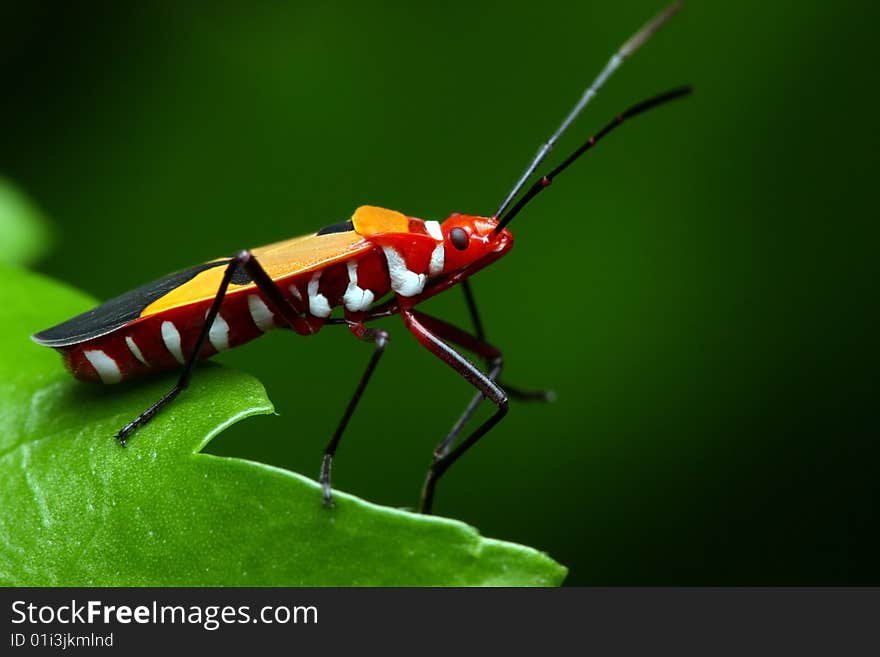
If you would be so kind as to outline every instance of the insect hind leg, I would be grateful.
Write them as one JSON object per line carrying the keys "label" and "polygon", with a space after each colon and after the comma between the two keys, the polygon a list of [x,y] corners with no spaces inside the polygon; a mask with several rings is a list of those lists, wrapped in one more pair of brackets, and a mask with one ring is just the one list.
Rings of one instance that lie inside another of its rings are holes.
{"label": "insect hind leg", "polygon": [[188,387],[195,365],[198,361],[212,326],[218,314],[230,283],[237,273],[245,272],[256,285],[266,296],[272,309],[281,316],[288,325],[299,333],[311,333],[315,330],[305,318],[305,308],[284,296],[250,251],[244,250],[229,260],[218,290],[210,307],[192,352],[186,361],[176,384],[156,402],[123,427],[115,436],[122,447],[126,446],[129,436],[137,429],[145,425],[158,413],[169,404],[184,390]]}
{"label": "insect hind leg", "polygon": [[445,342],[448,341],[476,354],[482,358],[492,360],[500,365],[500,352],[490,344],[448,323],[420,312],[403,307],[400,311],[406,325],[422,345],[447,364],[478,390],[480,399],[486,398],[496,405],[496,412],[482,423],[456,446],[450,449],[451,443],[444,448],[445,440],[436,450],[423,487],[420,508],[421,513],[431,512],[437,482],[448,469],[469,449],[504,417],[508,410],[508,397],[489,375],[485,374]]}
{"label": "insect hind leg", "polygon": [[212,325],[217,315],[231,280],[237,271],[242,267],[244,257],[250,257],[249,252],[242,252],[229,261],[214,300],[206,316],[205,323],[199,334],[195,347],[185,364],[183,369],[174,387],[153,404],[134,419],[125,425],[115,436],[120,445],[125,447],[131,433],[148,423],[155,415],[174,400],[189,384],[193,369],[199,357]]}

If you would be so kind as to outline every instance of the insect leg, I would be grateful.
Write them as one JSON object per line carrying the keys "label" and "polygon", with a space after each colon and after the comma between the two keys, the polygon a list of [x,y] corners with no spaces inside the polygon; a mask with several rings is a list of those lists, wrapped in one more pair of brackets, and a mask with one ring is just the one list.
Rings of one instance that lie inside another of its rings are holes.
{"label": "insect leg", "polygon": [[[437,336],[446,341],[459,346],[479,356],[486,362],[488,370],[486,376],[496,384],[504,363],[501,351],[487,342],[481,335],[474,336],[444,321],[419,311],[412,311],[418,320],[429,330]],[[445,438],[434,450],[435,459],[441,458],[446,455],[463,428],[485,397],[482,392],[477,392]]]}
{"label": "insect leg", "polygon": [[349,401],[342,417],[331,439],[325,449],[319,478],[322,488],[324,505],[328,507],[332,506],[331,479],[331,470],[332,462],[343,433],[386,347],[390,337],[386,330],[369,328],[357,323],[349,326],[352,333],[357,337],[362,340],[374,343],[374,351],[353,395]]}
{"label": "insect leg", "polygon": [[185,364],[182,372],[173,388],[163,395],[160,399],[123,427],[115,436],[121,446],[125,446],[129,436],[134,430],[146,424],[161,410],[172,401],[188,386],[192,372],[225,295],[230,282],[235,272],[242,264],[242,253],[229,261],[214,300],[206,316],[205,323],[196,342],[195,348]]}
{"label": "insect leg", "polygon": [[196,342],[194,350],[187,360],[175,386],[132,421],[125,425],[115,436],[121,445],[125,446],[130,434],[138,428],[148,423],[155,415],[172,401],[188,386],[194,367],[200,356],[203,347],[222,303],[231,280],[237,270],[244,269],[258,287],[266,295],[271,307],[296,331],[302,333],[310,333],[314,330],[303,317],[302,311],[283,295],[262,267],[248,250],[239,253],[229,261],[214,299],[205,318],[205,322]]}
{"label": "insect leg", "polygon": [[[555,393],[551,390],[538,390],[532,391],[523,389],[503,383],[503,387],[510,397],[519,401],[536,401],[549,402],[555,400]],[[485,340],[485,333],[479,313],[476,304],[474,295],[469,279],[463,279],[461,284],[472,323],[476,334],[481,340]],[[477,395],[472,403],[474,408],[469,412],[472,414],[482,397]]]}
{"label": "insect leg", "polygon": [[497,352],[495,348],[452,326],[420,313],[416,313],[409,308],[402,307],[400,313],[407,327],[426,348],[457,372],[483,395],[495,404],[497,408],[496,412],[450,451],[440,456],[435,456],[427,474],[422,493],[420,508],[421,513],[430,513],[437,481],[461,455],[471,447],[506,415],[508,408],[507,395],[490,377],[483,373],[465,358],[436,335],[425,325],[438,326],[443,325],[446,339],[453,341],[483,357],[488,357],[491,351]]}
{"label": "insect leg", "polygon": [[241,259],[241,266],[260,290],[267,298],[269,308],[280,315],[289,326],[298,333],[304,335],[309,335],[317,331],[305,318],[307,308],[303,302],[292,297],[288,298],[266,272],[255,257],[248,251],[243,251],[236,257]]}

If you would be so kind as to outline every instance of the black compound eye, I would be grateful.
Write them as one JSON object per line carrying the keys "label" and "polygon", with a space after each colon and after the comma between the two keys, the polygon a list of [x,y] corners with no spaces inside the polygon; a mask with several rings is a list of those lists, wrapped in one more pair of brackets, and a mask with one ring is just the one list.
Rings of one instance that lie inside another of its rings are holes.
{"label": "black compound eye", "polygon": [[467,250],[469,243],[469,235],[463,228],[455,227],[450,231],[449,235],[451,243],[457,250],[462,251]]}

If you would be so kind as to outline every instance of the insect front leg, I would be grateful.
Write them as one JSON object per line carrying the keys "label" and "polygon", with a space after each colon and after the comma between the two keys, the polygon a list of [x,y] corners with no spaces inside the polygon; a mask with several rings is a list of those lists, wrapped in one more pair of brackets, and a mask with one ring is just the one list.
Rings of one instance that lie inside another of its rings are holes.
{"label": "insect front leg", "polygon": [[[425,292],[417,298],[418,302],[426,300],[455,285],[460,285],[463,292],[476,337],[481,341],[486,342],[485,333],[467,272],[463,271],[452,275],[432,287],[426,288]],[[501,387],[508,393],[509,397],[518,401],[531,402],[529,401],[548,402],[555,401],[556,396],[553,390],[528,390],[501,382]],[[374,308],[364,320],[369,321],[384,318],[399,313],[400,306],[398,298],[393,298]],[[451,431],[449,443],[457,436],[463,426],[476,410],[483,398],[482,394],[477,394],[470,402],[460,418]],[[492,378],[497,381],[500,374],[500,370]],[[487,360],[487,366],[492,368],[492,364]]]}
{"label": "insect front leg", "polygon": [[297,332],[307,334],[313,332],[312,327],[303,316],[305,308],[299,308],[284,296],[262,267],[248,250],[243,250],[230,259],[214,299],[210,307],[192,352],[186,361],[182,371],[174,387],[132,421],[125,425],[115,436],[123,448],[132,432],[148,423],[155,415],[175,399],[189,384],[193,371],[219,311],[231,280],[237,271],[242,270],[246,272],[258,287],[267,297],[270,306]]}
{"label": "insect front leg", "polygon": [[347,405],[344,413],[331,439],[325,449],[321,467],[319,480],[322,486],[323,502],[325,506],[332,507],[331,476],[332,461],[334,457],[343,433],[385,349],[390,338],[389,334],[381,329],[368,328],[358,321],[349,325],[350,331],[357,337],[362,340],[374,343],[374,352],[361,378],[353,395]]}
{"label": "insect front leg", "polygon": [[[489,343],[480,335],[474,336],[442,320],[418,311],[413,311],[418,320],[427,328],[442,339],[465,349],[479,356],[486,362],[488,370],[486,376],[491,380],[497,383],[503,366],[503,356],[501,351]],[[445,438],[434,450],[434,459],[439,459],[447,455],[452,445],[481,402],[485,397],[482,392],[477,392]]]}
{"label": "insect front leg", "polygon": [[507,414],[508,406],[507,395],[491,378],[482,372],[431,330],[439,327],[445,338],[462,346],[484,357],[491,357],[492,353],[498,353],[496,349],[461,330],[446,323],[413,310],[407,307],[401,307],[400,313],[407,327],[426,348],[457,372],[483,395],[497,406],[496,412],[471,433],[454,448],[440,455],[436,454],[429,469],[423,488],[420,507],[421,513],[430,513],[432,506],[437,481],[461,455],[469,449]]}
{"label": "insect front leg", "polygon": [[[550,402],[555,400],[555,393],[551,390],[526,390],[501,382],[500,378],[503,367],[503,354],[498,350],[492,357],[484,357],[488,369],[488,377],[497,383],[503,388],[510,398],[520,401],[529,401]],[[458,419],[454,424],[446,438],[440,443],[435,451],[435,457],[441,457],[447,453],[462,430],[485,398],[482,393],[478,392],[472,398]],[[472,289],[468,279],[462,279],[461,284],[474,328],[476,339],[488,345],[480,317],[476,305]]]}

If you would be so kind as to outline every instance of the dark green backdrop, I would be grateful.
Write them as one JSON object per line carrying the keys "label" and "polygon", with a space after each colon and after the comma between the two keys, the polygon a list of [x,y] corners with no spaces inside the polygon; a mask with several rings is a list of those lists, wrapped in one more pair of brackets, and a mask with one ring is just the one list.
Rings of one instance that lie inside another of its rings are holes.
{"label": "dark green backdrop", "polygon": [[[878,584],[875,501],[878,466],[876,304],[877,57],[873,48],[880,12],[865,3],[693,3],[621,70],[576,127],[581,138],[633,101],[680,83],[693,82],[697,95],[639,119],[608,139],[513,223],[518,248],[474,280],[489,334],[506,352],[511,383],[555,388],[558,403],[513,407],[505,423],[448,475],[438,491],[437,511],[477,525],[485,534],[535,545],[571,567],[570,584]],[[455,211],[491,213],[533,152],[619,43],[661,6],[658,0],[627,2],[221,4],[209,10],[166,3],[95,13],[28,2],[5,3],[0,16],[0,170],[31,195],[57,225],[55,250],[38,268],[104,299],[163,273],[231,251],[296,235],[348,217],[357,204],[373,203],[430,219]],[[396,318],[388,322],[393,342],[343,443],[334,473],[336,485],[375,502],[414,506],[430,453],[471,394],[466,385],[418,346]],[[262,379],[281,416],[249,420],[220,435],[211,448],[316,475],[322,449],[369,355],[369,348],[337,329],[308,340],[279,332],[218,359]],[[462,296],[454,290],[429,305],[438,314],[465,321]]]}

